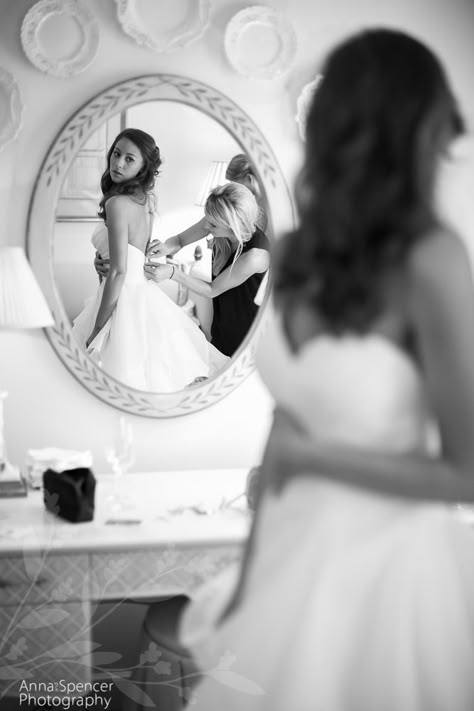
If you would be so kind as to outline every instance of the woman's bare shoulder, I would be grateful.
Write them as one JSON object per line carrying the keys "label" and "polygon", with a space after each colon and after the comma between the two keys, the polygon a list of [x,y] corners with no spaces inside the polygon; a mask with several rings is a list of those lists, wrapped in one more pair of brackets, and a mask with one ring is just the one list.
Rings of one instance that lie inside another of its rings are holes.
{"label": "woman's bare shoulder", "polygon": [[238,261],[245,262],[253,272],[251,273],[260,273],[268,269],[270,262],[270,256],[268,251],[264,249],[256,247],[253,247],[246,252],[239,256]]}
{"label": "woman's bare shoulder", "polygon": [[438,227],[427,234],[416,243],[410,253],[408,260],[408,272],[410,277],[422,287],[427,286],[431,283],[445,283],[455,278],[456,274],[465,272],[466,268],[470,269],[470,260],[467,248],[462,239],[453,231],[444,227]]}
{"label": "woman's bare shoulder", "polygon": [[462,239],[450,229],[440,228],[427,235],[416,244],[411,253],[408,262],[408,291],[412,314],[419,323],[428,323],[432,324],[446,323],[449,319],[460,318],[466,313],[466,309],[471,310],[474,299],[472,266],[468,250]]}
{"label": "woman's bare shoulder", "polygon": [[116,194],[109,197],[106,202],[106,206],[108,213],[112,210],[124,214],[131,214],[139,209],[143,209],[143,205],[133,198],[133,196],[121,194]]}
{"label": "woman's bare shoulder", "polygon": [[132,202],[127,195],[112,195],[106,199],[106,205],[107,213],[111,215],[111,212],[118,212],[122,213],[131,210],[132,206]]}

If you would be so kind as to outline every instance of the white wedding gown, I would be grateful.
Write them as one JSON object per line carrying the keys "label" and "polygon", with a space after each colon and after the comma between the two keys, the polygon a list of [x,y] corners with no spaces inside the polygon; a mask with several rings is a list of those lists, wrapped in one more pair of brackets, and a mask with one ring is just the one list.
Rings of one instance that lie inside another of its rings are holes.
{"label": "white wedding gown", "polygon": [[[211,377],[225,366],[229,359],[209,343],[197,324],[163,292],[159,285],[146,279],[144,272],[145,254],[135,246],[128,244],[127,265],[126,275],[117,305],[105,326],[90,345],[88,350],[91,355],[106,372],[128,386],[140,390],[166,393],[182,390],[196,379]],[[82,312],[74,319],[73,330],[80,343],[84,345],[93,328],[105,284],[104,280],[93,298],[87,302]],[[107,228],[102,224],[92,235],[92,245],[106,259],[109,255]]]}
{"label": "white wedding gown", "polygon": [[[256,540],[256,550],[240,607],[220,626],[213,627],[235,582],[236,569],[229,570],[203,588],[187,609],[181,623],[181,640],[193,650],[205,677],[195,692],[195,711],[474,711],[474,533],[454,515],[454,507],[390,498],[347,485],[307,476],[292,480],[279,495],[270,494],[264,503]],[[422,378],[412,359],[382,336],[319,337],[306,344],[297,356],[290,352],[277,320],[266,330],[257,360],[261,375],[278,403],[295,415],[315,438],[387,452],[426,452],[429,417]]]}

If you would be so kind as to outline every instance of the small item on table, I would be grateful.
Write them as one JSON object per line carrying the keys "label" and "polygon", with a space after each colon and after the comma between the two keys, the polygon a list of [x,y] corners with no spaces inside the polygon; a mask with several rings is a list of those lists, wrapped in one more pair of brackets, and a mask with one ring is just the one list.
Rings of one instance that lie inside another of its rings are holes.
{"label": "small item on table", "polygon": [[62,518],[74,523],[91,521],[94,517],[96,480],[90,468],[78,468],[66,471],[59,472],[49,469],[43,474],[43,482],[44,502],[47,510]]}

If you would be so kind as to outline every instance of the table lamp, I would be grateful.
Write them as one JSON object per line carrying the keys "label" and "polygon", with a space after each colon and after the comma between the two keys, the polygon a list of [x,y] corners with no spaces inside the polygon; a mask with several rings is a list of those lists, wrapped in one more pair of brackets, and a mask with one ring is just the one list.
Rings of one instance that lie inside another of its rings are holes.
{"label": "table lamp", "polygon": [[[0,246],[0,330],[15,330],[46,327],[54,324],[53,318],[27,259],[22,247]],[[0,496],[13,495],[20,479],[18,471],[9,463],[7,458],[4,434],[4,423],[3,404],[8,392],[0,390]]]}

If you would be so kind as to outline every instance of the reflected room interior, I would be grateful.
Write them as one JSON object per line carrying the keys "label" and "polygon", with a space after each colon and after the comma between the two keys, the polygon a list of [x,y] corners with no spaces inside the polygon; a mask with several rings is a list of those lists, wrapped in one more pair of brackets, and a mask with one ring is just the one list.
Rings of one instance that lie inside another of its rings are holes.
{"label": "reflected room interior", "polygon": [[[91,243],[92,233],[102,221],[97,215],[100,198],[100,180],[106,165],[106,155],[116,135],[125,128],[133,127],[145,131],[154,137],[161,153],[162,161],[154,190],[157,206],[151,239],[163,241],[179,233],[199,221],[204,215],[204,205],[209,193],[214,187],[228,182],[225,176],[226,168],[232,157],[242,152],[242,148],[225,127],[211,117],[195,108],[173,101],[149,101],[127,108],[104,122],[81,146],[68,171],[62,185],[57,205],[53,239],[54,277],[67,317],[71,324],[97,289],[98,279],[94,266],[95,249]],[[174,257],[160,258],[157,262],[173,264],[176,268],[207,282],[211,281],[212,258],[211,235],[183,247]],[[209,331],[209,314],[213,312],[209,299],[194,293],[176,281],[166,280],[157,285],[204,331]]]}

